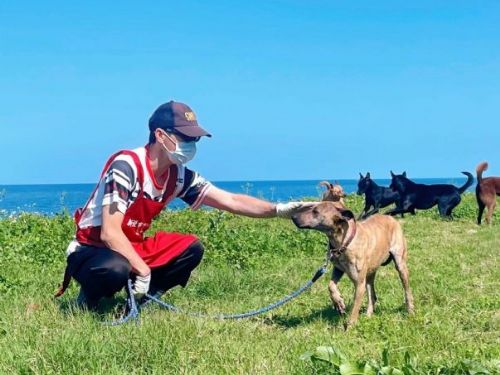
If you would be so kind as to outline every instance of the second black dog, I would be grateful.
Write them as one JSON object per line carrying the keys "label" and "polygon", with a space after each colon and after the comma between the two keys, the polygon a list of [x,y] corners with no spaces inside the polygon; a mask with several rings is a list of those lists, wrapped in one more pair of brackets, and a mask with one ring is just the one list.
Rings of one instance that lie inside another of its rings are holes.
{"label": "second black dog", "polygon": [[387,214],[394,215],[407,212],[411,212],[417,209],[428,209],[437,204],[439,213],[443,217],[451,218],[452,211],[461,201],[461,194],[469,187],[473,184],[474,179],[471,173],[466,172],[462,172],[468,178],[465,184],[459,188],[449,184],[438,184],[432,185],[418,184],[410,180],[406,176],[406,172],[400,175],[395,175],[391,170],[392,181],[390,186],[392,190],[397,191],[400,196],[399,201],[396,208],[387,212]]}
{"label": "second black dog", "polygon": [[[378,212],[380,208],[383,208],[398,201],[399,197],[399,193],[390,188],[377,185],[371,178],[369,172],[364,176],[360,173],[360,178],[358,182],[358,187],[357,194],[360,195],[365,194],[365,205],[363,211],[359,214],[358,220],[366,218],[371,215]],[[371,211],[369,207],[373,207]]]}

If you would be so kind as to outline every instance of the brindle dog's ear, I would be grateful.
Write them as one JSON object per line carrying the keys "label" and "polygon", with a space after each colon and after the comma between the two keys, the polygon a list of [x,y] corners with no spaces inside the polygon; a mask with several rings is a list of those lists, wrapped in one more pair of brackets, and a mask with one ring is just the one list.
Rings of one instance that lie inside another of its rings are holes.
{"label": "brindle dog's ear", "polygon": [[340,211],[341,215],[344,219],[348,221],[353,219],[355,218],[353,213],[352,211],[345,209],[347,210],[342,210]]}
{"label": "brindle dog's ear", "polygon": [[407,177],[406,171],[404,171],[402,175],[404,176],[402,177]]}
{"label": "brindle dog's ear", "polygon": [[367,172],[366,177],[366,178],[370,178],[370,172]]}
{"label": "brindle dog's ear", "polygon": [[395,175],[391,169],[390,174],[391,172],[391,177],[395,177]]}
{"label": "brindle dog's ear", "polygon": [[361,179],[363,179],[364,178],[362,174],[360,172],[359,174]]}

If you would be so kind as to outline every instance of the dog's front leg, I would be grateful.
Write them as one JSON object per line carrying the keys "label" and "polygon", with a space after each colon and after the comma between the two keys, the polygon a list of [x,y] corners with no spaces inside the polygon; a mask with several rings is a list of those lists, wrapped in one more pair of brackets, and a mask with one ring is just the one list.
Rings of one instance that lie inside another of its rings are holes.
{"label": "dog's front leg", "polygon": [[331,279],[329,283],[329,287],[330,297],[334,308],[341,314],[345,314],[345,304],[339,290],[337,285],[344,273],[343,271],[335,267],[334,266]]}
{"label": "dog's front leg", "polygon": [[411,208],[409,203],[405,201],[399,201],[395,203],[396,207],[384,213],[393,216],[400,214],[402,218],[403,216],[404,218],[404,213],[408,212],[414,208]]}
{"label": "dog's front leg", "polygon": [[366,214],[365,212],[364,218],[366,218],[374,214],[379,212],[379,208],[376,206],[374,206],[374,208],[368,212]]}
{"label": "dog's front leg", "polygon": [[355,286],[354,301],[351,313],[349,318],[345,326],[346,330],[357,322],[363,298],[366,288],[366,274],[358,274],[357,280],[352,280],[355,282]]}
{"label": "dog's front leg", "polygon": [[371,204],[365,204],[365,206],[360,214],[357,219],[358,220],[359,220],[363,219],[371,206]]}
{"label": "dog's front leg", "polygon": [[395,208],[390,210],[384,213],[388,215],[394,216],[398,214],[401,214],[403,218],[404,213],[407,212],[404,208],[397,207]]}
{"label": "dog's front leg", "polygon": [[368,298],[368,303],[366,312],[367,316],[371,316],[373,313],[377,299],[376,293],[375,290],[375,280],[376,272],[373,272],[373,273],[367,276],[366,287]]}

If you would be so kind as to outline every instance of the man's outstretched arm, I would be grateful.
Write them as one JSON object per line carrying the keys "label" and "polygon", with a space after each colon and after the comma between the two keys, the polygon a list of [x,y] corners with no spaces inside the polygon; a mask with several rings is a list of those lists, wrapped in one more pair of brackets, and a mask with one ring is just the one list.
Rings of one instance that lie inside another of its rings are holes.
{"label": "man's outstretched arm", "polygon": [[298,202],[280,203],[276,204],[257,198],[242,194],[237,194],[231,193],[213,186],[212,186],[203,200],[203,204],[215,208],[236,214],[258,218],[285,217],[290,217],[295,213],[316,203],[317,202]]}

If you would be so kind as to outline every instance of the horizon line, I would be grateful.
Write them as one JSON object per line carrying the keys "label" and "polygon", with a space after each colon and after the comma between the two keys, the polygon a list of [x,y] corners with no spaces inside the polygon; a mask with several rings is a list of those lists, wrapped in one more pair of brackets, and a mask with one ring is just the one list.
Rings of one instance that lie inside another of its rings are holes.
{"label": "horizon line", "polygon": [[[359,178],[354,179],[352,178],[320,178],[316,179],[256,179],[234,180],[209,180],[210,182],[215,183],[237,183],[266,182],[284,182],[307,181],[358,181]],[[0,183],[0,187],[5,186],[39,186],[62,185],[86,185],[91,184],[95,185],[97,182],[77,182],[73,183],[20,183],[8,184]],[[428,180],[437,179],[466,179],[466,176],[450,176],[446,177],[411,177],[410,179],[418,180],[421,179],[430,179]],[[391,180],[390,176],[387,178],[371,178],[375,181],[380,180]]]}

